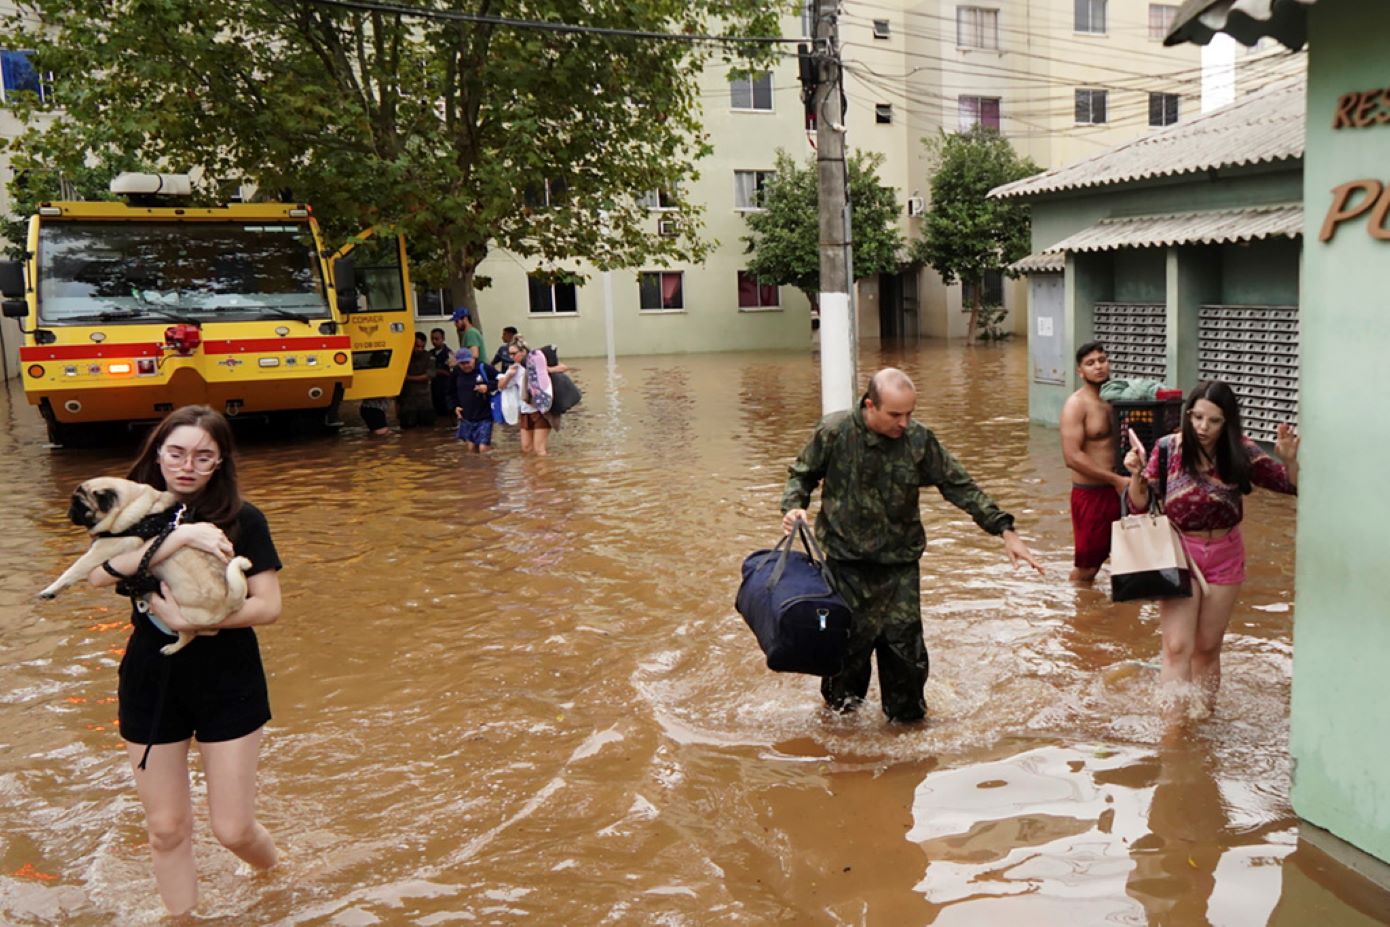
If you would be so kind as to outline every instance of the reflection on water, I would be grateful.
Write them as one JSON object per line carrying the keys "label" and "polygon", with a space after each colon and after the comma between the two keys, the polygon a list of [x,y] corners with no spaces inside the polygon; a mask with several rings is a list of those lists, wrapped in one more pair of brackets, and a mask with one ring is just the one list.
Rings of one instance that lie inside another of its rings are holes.
{"label": "reflection on water", "polygon": [[[356,427],[331,440],[249,437],[241,458],[247,494],[267,512],[284,561],[285,618],[262,633],[274,708],[262,766],[262,816],[285,850],[286,865],[268,877],[247,877],[197,822],[204,913],[212,924],[323,924],[1206,924],[1380,923],[1388,901],[1302,843],[1287,798],[1293,500],[1256,494],[1249,507],[1250,577],[1233,621],[1218,715],[1176,741],[1166,741],[1153,702],[1156,613],[1065,582],[1072,553],[1057,432],[1027,423],[1024,348],[949,349],[935,344],[909,354],[865,355],[864,369],[890,359],[920,383],[920,415],[1009,511],[1051,571],[1046,579],[1010,569],[997,542],[932,493],[923,496],[929,539],[922,602],[932,662],[926,727],[889,728],[874,709],[843,719],[819,711],[815,679],[769,674],[732,605],[741,557],[775,539],[784,471],[818,416],[819,376],[814,361],[793,353],[631,358],[611,373],[595,361],[577,373],[586,397],[544,459],[520,459],[513,434],[488,458],[461,454],[443,430],[372,439]],[[82,588],[41,606],[32,596],[84,547],[65,519],[67,493],[86,476],[121,470],[132,449],[51,452],[41,446],[42,426],[12,389],[1,401],[0,634],[7,673],[0,691],[0,923],[135,924],[160,920],[137,804],[114,726],[115,671],[126,631],[119,599]]]}

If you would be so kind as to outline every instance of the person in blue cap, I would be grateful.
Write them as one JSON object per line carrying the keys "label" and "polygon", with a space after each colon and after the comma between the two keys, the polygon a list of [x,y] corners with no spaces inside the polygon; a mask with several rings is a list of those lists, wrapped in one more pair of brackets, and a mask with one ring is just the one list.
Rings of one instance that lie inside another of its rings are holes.
{"label": "person in blue cap", "polygon": [[460,347],[469,348],[476,361],[482,363],[485,354],[484,339],[480,330],[474,323],[470,309],[466,307],[457,307],[454,312],[452,318],[458,333]]}
{"label": "person in blue cap", "polygon": [[477,361],[466,346],[456,351],[456,363],[452,370],[448,387],[448,401],[457,420],[457,436],[466,450],[474,452],[487,452],[491,450],[493,423],[491,396],[498,391],[496,376],[488,365]]}

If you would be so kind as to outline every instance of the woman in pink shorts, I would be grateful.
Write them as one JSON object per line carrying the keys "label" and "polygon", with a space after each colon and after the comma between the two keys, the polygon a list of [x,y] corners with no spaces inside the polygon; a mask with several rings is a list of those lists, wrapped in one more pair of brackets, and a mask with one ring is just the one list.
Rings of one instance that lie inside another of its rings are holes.
{"label": "woman in pink shorts", "polygon": [[1217,380],[1200,383],[1187,397],[1181,433],[1161,437],[1146,463],[1143,445],[1132,446],[1124,461],[1132,476],[1129,491],[1129,506],[1134,512],[1148,509],[1150,486],[1158,484],[1160,449],[1167,449],[1167,486],[1162,508],[1181,534],[1185,549],[1206,580],[1207,589],[1195,588],[1190,598],[1161,599],[1162,681],[1197,682],[1210,710],[1220,685],[1220,649],[1244,575],[1245,555],[1239,526],[1243,516],[1243,498],[1256,485],[1279,493],[1296,494],[1299,439],[1289,424],[1278,426],[1274,460],[1242,433],[1237,399],[1229,386]]}

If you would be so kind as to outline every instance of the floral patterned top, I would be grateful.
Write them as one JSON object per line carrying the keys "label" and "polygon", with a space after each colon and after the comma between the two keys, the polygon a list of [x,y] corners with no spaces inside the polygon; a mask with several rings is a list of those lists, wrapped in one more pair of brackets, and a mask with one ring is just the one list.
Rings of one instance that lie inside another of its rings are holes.
{"label": "floral patterned top", "polygon": [[[1167,482],[1164,510],[1175,527],[1184,532],[1227,529],[1237,526],[1243,518],[1242,494],[1236,485],[1222,482],[1214,471],[1193,476],[1182,469],[1181,436],[1175,434],[1161,437],[1152,452],[1143,475],[1155,492],[1158,484],[1159,449],[1167,447]],[[1290,481],[1285,467],[1247,437],[1242,439],[1242,445],[1250,461],[1251,484],[1280,493],[1297,495],[1296,486]]]}

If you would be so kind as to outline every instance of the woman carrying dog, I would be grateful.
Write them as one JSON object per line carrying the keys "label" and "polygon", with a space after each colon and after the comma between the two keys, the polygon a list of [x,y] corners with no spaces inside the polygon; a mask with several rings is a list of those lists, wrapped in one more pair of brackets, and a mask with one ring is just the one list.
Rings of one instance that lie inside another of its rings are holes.
{"label": "woman carrying dog", "polygon": [[1167,477],[1163,510],[1177,529],[1190,560],[1204,575],[1207,589],[1194,588],[1192,597],[1160,599],[1159,610],[1162,644],[1162,683],[1194,683],[1199,687],[1204,713],[1212,711],[1221,679],[1220,657],[1223,640],[1245,573],[1245,551],[1239,525],[1243,518],[1243,498],[1256,485],[1279,493],[1296,494],[1299,439],[1288,423],[1277,426],[1276,461],[1243,434],[1236,395],[1224,381],[1200,382],[1187,397],[1180,434],[1160,437],[1150,457],[1132,430],[1125,465],[1132,477],[1128,491],[1130,511],[1147,510],[1151,487],[1159,481],[1160,455],[1166,455]]}
{"label": "woman carrying dog", "polygon": [[[194,909],[197,898],[188,756],[191,739],[197,739],[206,781],[211,828],[218,841],[253,867],[266,870],[277,862],[277,847],[255,816],[256,772],[263,726],[271,718],[265,676],[253,627],[273,623],[280,615],[279,559],[263,514],[239,495],[231,430],[224,416],[206,406],[185,406],[168,415],[147,438],[128,478],[171,492],[187,507],[180,524],[158,545],[147,566],[158,563],[184,546],[206,551],[225,561],[238,554],[251,560],[245,605],[217,626],[214,636],[199,636],[182,651],[167,657],[158,650],[172,639],[152,618],[173,632],[208,630],[187,624],[166,585],[149,597],[149,612],[133,609],[131,633],[119,671],[119,722],[144,810],[158,889],[166,908],[177,915]],[[113,558],[87,576],[93,586],[109,586],[136,574],[151,543]]]}

